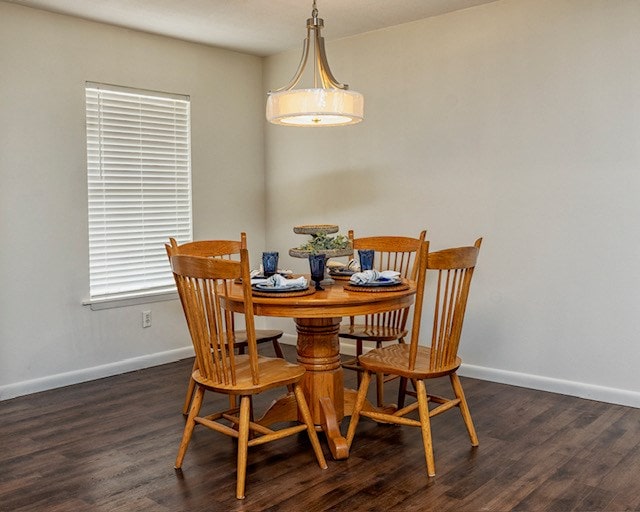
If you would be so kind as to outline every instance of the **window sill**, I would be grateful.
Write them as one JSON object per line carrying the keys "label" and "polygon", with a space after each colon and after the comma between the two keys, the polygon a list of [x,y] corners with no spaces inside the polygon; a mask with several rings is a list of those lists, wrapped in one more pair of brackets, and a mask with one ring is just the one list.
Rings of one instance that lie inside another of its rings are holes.
{"label": "window sill", "polygon": [[122,307],[134,306],[141,304],[165,301],[178,299],[178,293],[175,291],[144,295],[128,295],[103,299],[85,300],[81,303],[85,306],[89,306],[93,311]]}

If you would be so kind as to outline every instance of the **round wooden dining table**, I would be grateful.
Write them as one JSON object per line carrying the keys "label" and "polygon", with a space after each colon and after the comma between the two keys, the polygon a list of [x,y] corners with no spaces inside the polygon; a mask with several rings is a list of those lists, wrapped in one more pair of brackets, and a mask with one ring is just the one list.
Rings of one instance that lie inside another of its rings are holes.
{"label": "round wooden dining table", "polygon": [[[286,317],[294,318],[297,330],[297,360],[306,370],[302,385],[315,425],[324,431],[334,459],[346,459],[349,454],[347,443],[340,431],[340,423],[344,416],[351,416],[357,391],[344,388],[338,332],[342,317],[379,313],[405,308],[413,304],[416,289],[415,282],[404,280],[404,286],[386,289],[354,291],[345,288],[347,281],[337,281],[310,295],[292,296],[287,293],[252,296],[254,314],[259,316]],[[292,392],[275,402],[257,422],[265,426],[284,421],[294,421],[298,419],[298,409]],[[235,284],[228,298],[227,308],[240,313],[244,311],[244,303],[241,286]],[[365,407],[374,410],[374,406],[368,403]]]}

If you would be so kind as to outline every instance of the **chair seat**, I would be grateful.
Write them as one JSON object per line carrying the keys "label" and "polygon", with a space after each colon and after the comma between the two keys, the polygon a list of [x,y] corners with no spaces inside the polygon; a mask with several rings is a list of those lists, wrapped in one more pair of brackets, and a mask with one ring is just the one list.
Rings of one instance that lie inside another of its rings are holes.
{"label": "chair seat", "polygon": [[453,364],[440,367],[436,370],[429,370],[430,353],[431,351],[430,347],[418,346],[415,370],[409,370],[408,365],[410,350],[410,344],[395,344],[382,348],[372,350],[359,357],[359,363],[362,368],[377,373],[390,373],[411,379],[418,379],[435,378],[441,376],[447,375],[455,371],[461,365],[461,359],[457,356]]}
{"label": "chair seat", "polygon": [[403,338],[407,335],[407,330],[389,326],[379,325],[381,326],[358,324],[340,326],[339,337],[351,339],[359,339],[365,341],[394,341]]}
{"label": "chair seat", "polygon": [[199,370],[195,370],[192,375],[194,380],[212,390],[229,394],[255,394],[273,388],[293,384],[299,381],[305,373],[304,367],[279,358],[273,358],[258,356],[258,372],[260,376],[260,384],[253,384],[249,361],[249,355],[238,355],[234,358],[236,362],[236,384],[220,384],[202,377]]}

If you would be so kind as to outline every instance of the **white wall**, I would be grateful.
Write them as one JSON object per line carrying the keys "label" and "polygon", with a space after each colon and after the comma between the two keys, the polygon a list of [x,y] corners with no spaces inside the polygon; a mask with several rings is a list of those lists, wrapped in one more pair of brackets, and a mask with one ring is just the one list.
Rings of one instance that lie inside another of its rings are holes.
{"label": "white wall", "polygon": [[[266,154],[268,247],[283,249],[303,242],[291,226],[307,223],[336,223],[361,235],[392,233],[414,235],[426,227],[433,249],[470,244],[480,235],[485,237],[469,305],[461,352],[468,375],[640,406],[640,314],[640,240],[638,233],[640,178],[640,3],[636,0],[507,0],[326,44],[334,75],[365,95],[365,121],[357,126],[327,129],[297,129],[270,125],[266,131]],[[299,58],[296,50],[266,60],[265,88],[275,88],[287,82]],[[326,20],[325,36],[330,39],[331,20]],[[303,270],[303,261],[289,260],[294,267]]]}
{"label": "white wall", "polygon": [[[363,235],[379,233],[415,234],[427,227],[433,248],[471,243],[479,234],[485,237],[468,312],[462,349],[465,374],[640,406],[638,320],[640,243],[637,233],[640,150],[640,67],[640,3],[635,0],[502,0],[495,3],[326,44],[334,75],[366,95],[366,121],[359,126],[304,131],[270,125],[263,134],[264,90],[286,84],[297,64],[299,49],[262,61],[258,58],[61,16],[0,2],[0,236],[0,399],[179,357],[190,350],[184,323],[177,301],[94,312],[80,305],[88,292],[84,109],[84,81],[89,80],[192,95],[193,116],[194,237],[233,237],[246,229],[254,253],[265,248],[280,250],[283,263],[304,271],[305,262],[287,257],[285,252],[305,240],[291,231],[299,223],[332,222]],[[139,323],[142,309],[153,309],[153,327],[143,330]],[[280,325],[293,334],[291,321]],[[331,19],[324,33],[331,40]]]}
{"label": "white wall", "polygon": [[[192,352],[178,300],[95,312],[80,304],[88,295],[88,264],[84,90],[85,80],[191,95],[192,108],[192,159],[195,238],[238,238],[240,230],[247,230],[252,249],[262,250],[264,244],[263,97],[261,59],[254,57],[62,16],[0,2],[0,233],[3,244],[0,256],[0,399],[179,358]],[[152,309],[153,326],[142,330],[141,310]]]}

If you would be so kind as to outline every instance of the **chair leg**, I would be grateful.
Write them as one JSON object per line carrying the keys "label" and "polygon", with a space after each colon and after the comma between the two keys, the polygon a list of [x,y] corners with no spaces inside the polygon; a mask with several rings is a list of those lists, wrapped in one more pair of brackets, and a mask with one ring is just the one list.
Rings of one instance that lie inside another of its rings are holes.
{"label": "chair leg", "polygon": [[189,382],[183,406],[182,414],[186,416],[188,415],[192,401],[194,392],[195,390],[196,384],[191,375],[198,369],[197,358],[193,363],[192,371],[189,378]]}
{"label": "chair leg", "polygon": [[273,338],[272,341],[273,346],[275,353],[278,358],[285,359],[282,349],[277,338]]}
{"label": "chair leg", "polygon": [[401,376],[399,385],[398,394],[397,405],[398,409],[402,409],[404,407],[406,394],[407,382],[407,378]]}
{"label": "chair leg", "polygon": [[309,438],[319,465],[323,470],[328,468],[313,422],[302,388],[298,384],[294,384],[293,389],[300,413],[307,428]]}
{"label": "chair leg", "polygon": [[419,415],[421,424],[421,430],[423,441],[428,476],[431,477],[435,476],[435,465],[433,451],[432,439],[430,425],[430,421],[426,388],[423,380],[417,380],[417,394]]}
{"label": "chair leg", "polygon": [[362,382],[359,388],[354,407],[349,424],[347,435],[347,446],[350,448],[354,438],[361,411],[364,405],[368,388],[370,381],[370,373],[367,371],[363,371]]}
{"label": "chair leg", "polygon": [[376,373],[376,388],[377,406],[382,407],[384,403],[384,373]]}
{"label": "chair leg", "polygon": [[194,395],[189,414],[185,426],[177,457],[174,465],[175,469],[180,469],[190,441],[195,425],[195,418],[199,412],[202,404],[205,388],[198,386]]}
{"label": "chair leg", "polygon": [[[363,347],[362,340],[358,339],[356,341],[356,366],[359,366],[359,356],[362,355],[363,349]],[[362,370],[357,370],[357,387],[359,388],[362,380],[362,376],[363,372]]]}
{"label": "chair leg", "polygon": [[473,423],[460,380],[456,372],[450,375],[451,382],[456,398],[460,399],[459,407],[469,435],[472,446],[478,446],[479,442]]}
{"label": "chair leg", "polygon": [[248,447],[249,432],[251,408],[251,401],[250,396],[242,396],[240,403],[240,415],[239,420],[238,443],[237,466],[237,482],[236,495],[237,499],[244,499],[245,495],[246,469],[247,465]]}
{"label": "chair leg", "polygon": [[[376,373],[376,398],[378,407],[382,407],[384,403],[384,383],[385,377],[384,373]],[[381,341],[376,341],[376,349],[380,349],[383,345]]]}
{"label": "chair leg", "polygon": [[[398,409],[404,408],[405,400],[407,395],[416,396],[417,398],[416,389],[417,391],[416,383],[415,379],[405,379],[403,383],[403,378],[401,378],[400,385],[398,392]],[[413,387],[413,391],[408,391],[408,387],[409,381]]]}

